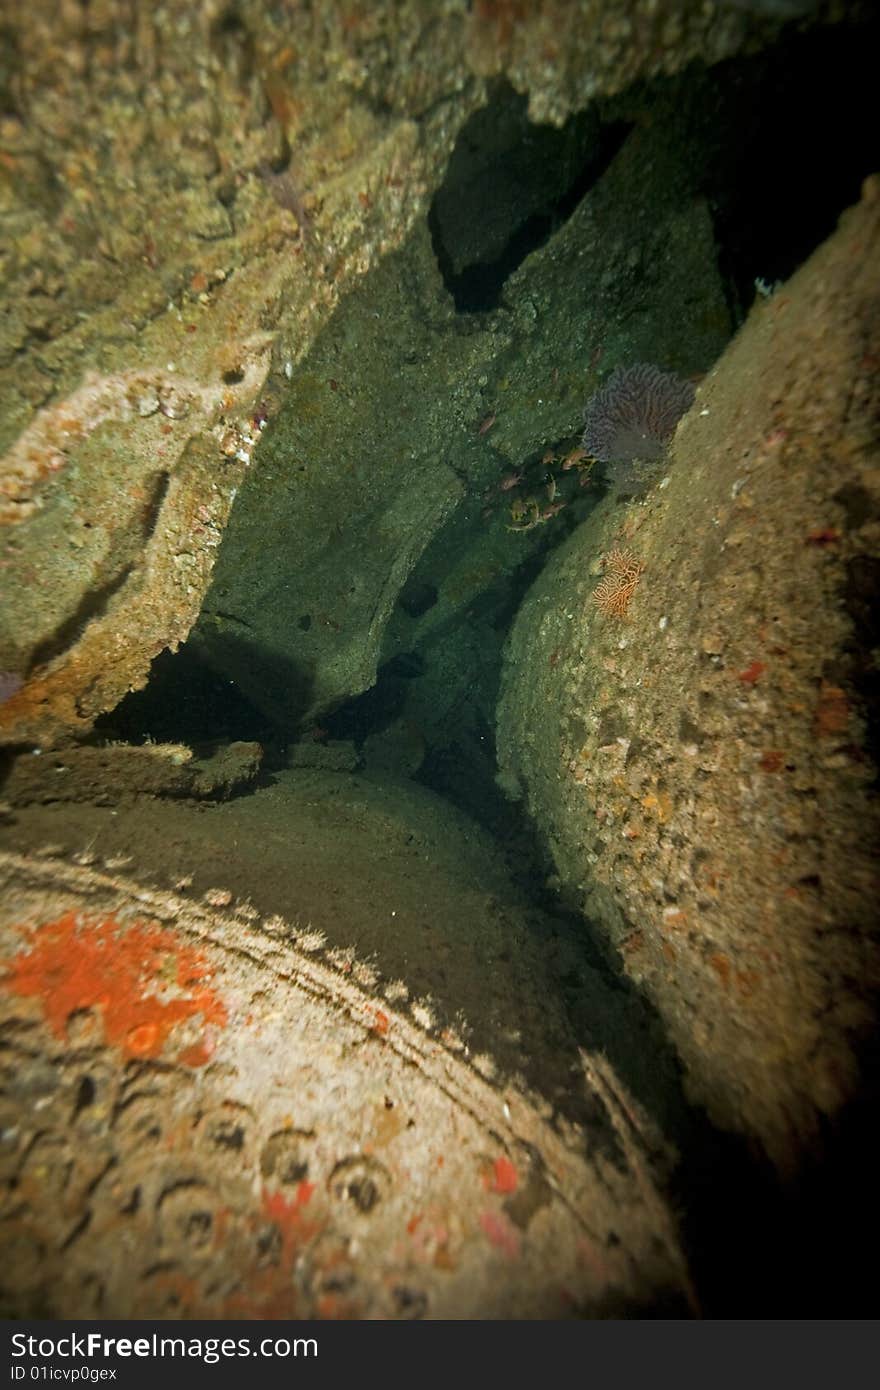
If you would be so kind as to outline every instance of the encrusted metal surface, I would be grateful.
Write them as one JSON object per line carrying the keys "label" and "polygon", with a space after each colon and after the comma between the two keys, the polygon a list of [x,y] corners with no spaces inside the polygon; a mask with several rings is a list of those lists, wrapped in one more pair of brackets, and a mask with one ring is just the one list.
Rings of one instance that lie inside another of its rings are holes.
{"label": "encrusted metal surface", "polygon": [[6,1316],[469,1317],[597,1316],[661,1307],[680,1314],[689,1307],[689,1284],[672,1219],[655,1185],[642,1118],[603,1059],[583,1054],[583,1082],[608,1124],[600,1144],[581,1128],[552,1120],[546,1102],[480,1075],[466,1056],[357,983],[357,963],[332,968],[314,952],[315,943],[277,918],[247,920],[86,867],[5,853],[0,858],[0,1037],[2,1041],[2,1307]]}

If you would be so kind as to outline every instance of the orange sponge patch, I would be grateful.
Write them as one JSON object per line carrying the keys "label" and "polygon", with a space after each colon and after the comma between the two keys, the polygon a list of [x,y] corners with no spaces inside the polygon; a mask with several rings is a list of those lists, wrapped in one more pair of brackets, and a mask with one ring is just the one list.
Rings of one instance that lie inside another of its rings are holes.
{"label": "orange sponge patch", "polygon": [[[99,1010],[107,1043],[119,1046],[127,1057],[148,1058],[160,1057],[174,1027],[200,1015],[203,1033],[206,1025],[226,1026],[227,1010],[210,984],[209,966],[200,952],[181,943],[174,932],[151,923],[120,924],[115,918],[93,919],[71,912],[29,931],[29,944],[7,963],[0,985],[17,996],[39,998],[45,1017],[56,1036],[65,1039],[70,1018],[76,1011]],[[203,1035],[197,1045],[190,1043],[178,1060],[190,1065],[203,1065],[213,1050]]]}

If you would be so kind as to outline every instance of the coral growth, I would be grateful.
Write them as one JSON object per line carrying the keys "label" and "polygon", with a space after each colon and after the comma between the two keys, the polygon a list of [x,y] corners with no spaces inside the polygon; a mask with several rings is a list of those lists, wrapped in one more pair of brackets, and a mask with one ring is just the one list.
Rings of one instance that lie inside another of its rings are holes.
{"label": "coral growth", "polygon": [[603,562],[605,574],[592,595],[595,603],[604,616],[620,618],[625,616],[632,596],[639,582],[644,566],[630,550],[615,548],[608,553]]}
{"label": "coral growth", "polygon": [[629,367],[617,369],[601,389],[592,396],[585,409],[586,428],[583,437],[583,445],[590,455],[602,462],[616,464],[644,461],[650,462],[662,459],[678,423],[693,402],[694,392],[691,384],[650,364],[639,363]]}

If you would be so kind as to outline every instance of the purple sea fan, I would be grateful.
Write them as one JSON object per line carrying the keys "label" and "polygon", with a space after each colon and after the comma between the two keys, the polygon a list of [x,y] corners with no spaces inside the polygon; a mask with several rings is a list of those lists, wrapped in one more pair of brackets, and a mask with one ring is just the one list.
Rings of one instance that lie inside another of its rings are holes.
{"label": "purple sea fan", "polygon": [[628,367],[617,368],[605,384],[589,400],[585,409],[586,426],[583,437],[583,447],[598,461],[608,463],[648,462],[662,459],[679,421],[693,403],[694,389],[691,384],[650,364],[639,363]]}

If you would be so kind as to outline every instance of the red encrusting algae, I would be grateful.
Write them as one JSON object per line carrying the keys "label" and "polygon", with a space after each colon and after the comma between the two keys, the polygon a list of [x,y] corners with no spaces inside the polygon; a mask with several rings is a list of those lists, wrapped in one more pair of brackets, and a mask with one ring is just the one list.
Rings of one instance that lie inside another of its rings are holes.
{"label": "red encrusting algae", "polygon": [[755,685],[767,669],[766,664],[758,660],[754,660],[747,668],[737,674],[737,679],[747,685]]}
{"label": "red encrusting algae", "polygon": [[[107,1043],[119,1046],[127,1057],[158,1058],[175,1026],[200,1015],[203,1025],[225,1026],[228,1020],[227,1009],[209,983],[210,969],[202,953],[182,943],[174,932],[147,922],[120,923],[114,918],[90,918],[71,911],[34,929],[26,929],[30,944],[6,964],[0,986],[17,996],[39,998],[46,1020],[58,1038],[65,1038],[70,1017],[79,1010],[98,1009]],[[209,1038],[187,1046],[177,1060],[186,1065],[204,1066],[213,1051]]]}
{"label": "red encrusting algae", "polygon": [[518,1184],[518,1177],[515,1166],[506,1156],[500,1156],[494,1161],[491,1179],[487,1184],[492,1191],[505,1194],[509,1194],[516,1191]]}
{"label": "red encrusting algae", "polygon": [[309,1203],[316,1189],[315,1183],[303,1180],[298,1183],[292,1198],[288,1198],[283,1192],[270,1190],[264,1187],[262,1195],[262,1210],[265,1217],[279,1226],[286,1248],[304,1237],[309,1238],[316,1228],[312,1224],[303,1220],[302,1211]]}

